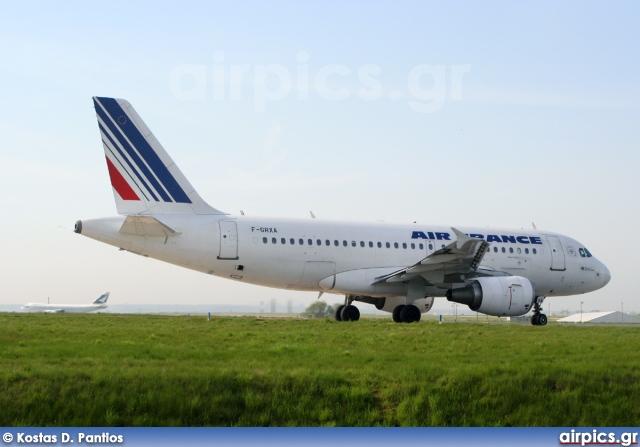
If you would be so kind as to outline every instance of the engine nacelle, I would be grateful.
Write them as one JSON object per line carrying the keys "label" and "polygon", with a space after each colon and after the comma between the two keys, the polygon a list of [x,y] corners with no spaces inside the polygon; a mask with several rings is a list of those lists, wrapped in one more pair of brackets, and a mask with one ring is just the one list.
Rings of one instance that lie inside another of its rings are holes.
{"label": "engine nacelle", "polygon": [[468,305],[471,310],[494,316],[517,316],[526,314],[531,308],[535,299],[534,287],[527,278],[516,276],[494,277],[479,278],[466,287],[448,290],[446,295],[448,301]]}
{"label": "engine nacelle", "polygon": [[[375,305],[378,310],[380,310],[392,313],[395,308],[399,305],[405,305],[407,301],[406,297],[401,296],[397,297],[389,297],[377,299]],[[428,297],[415,300],[412,304],[418,307],[421,313],[425,313],[431,310],[434,301],[434,297]]]}

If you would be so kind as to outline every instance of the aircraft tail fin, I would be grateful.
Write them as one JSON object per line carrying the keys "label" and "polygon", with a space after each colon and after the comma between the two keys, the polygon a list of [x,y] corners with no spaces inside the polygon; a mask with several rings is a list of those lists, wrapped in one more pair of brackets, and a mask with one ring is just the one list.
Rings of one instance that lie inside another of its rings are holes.
{"label": "aircraft tail fin", "polygon": [[107,302],[110,292],[105,292],[96,299],[92,304],[104,304]]}
{"label": "aircraft tail fin", "polygon": [[207,204],[195,190],[131,105],[127,100],[102,97],[93,97],[98,122],[117,209],[120,215],[204,214],[225,214]]}

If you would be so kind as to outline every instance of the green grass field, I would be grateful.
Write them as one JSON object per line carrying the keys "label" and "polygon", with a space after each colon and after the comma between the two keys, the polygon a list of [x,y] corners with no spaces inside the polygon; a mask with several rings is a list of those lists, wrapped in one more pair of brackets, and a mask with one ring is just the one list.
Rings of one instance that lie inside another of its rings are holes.
{"label": "green grass field", "polygon": [[0,314],[0,425],[7,426],[589,426],[640,426],[640,328],[620,327],[533,326],[512,324],[439,324],[427,321],[416,324],[394,324],[390,319],[365,319],[353,324],[327,320],[273,319],[216,317],[209,321],[204,317],[97,314],[92,315]]}

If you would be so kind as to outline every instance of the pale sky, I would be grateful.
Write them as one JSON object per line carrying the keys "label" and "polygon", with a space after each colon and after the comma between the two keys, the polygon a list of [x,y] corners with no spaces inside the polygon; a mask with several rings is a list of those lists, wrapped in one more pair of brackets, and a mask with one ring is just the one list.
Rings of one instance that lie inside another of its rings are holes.
{"label": "pale sky", "polygon": [[[547,299],[554,311],[564,308],[592,310],[640,310],[634,279],[637,264],[640,118],[639,2],[384,2],[380,1],[94,2],[0,2],[0,193],[5,210],[0,230],[2,283],[0,305],[41,301],[84,303],[109,290],[112,304],[234,303],[253,304],[268,300],[312,302],[317,294],[275,290],[228,281],[137,256],[72,233],[71,228],[77,219],[115,215],[116,211],[91,99],[93,95],[124,98],[130,101],[204,199],[223,212],[306,218],[311,209],[318,218],[523,228],[536,227],[575,237],[610,268],[613,280],[604,289],[583,296]],[[330,302],[341,301],[341,296],[323,296]],[[436,307],[448,307],[445,300],[436,300]]]}

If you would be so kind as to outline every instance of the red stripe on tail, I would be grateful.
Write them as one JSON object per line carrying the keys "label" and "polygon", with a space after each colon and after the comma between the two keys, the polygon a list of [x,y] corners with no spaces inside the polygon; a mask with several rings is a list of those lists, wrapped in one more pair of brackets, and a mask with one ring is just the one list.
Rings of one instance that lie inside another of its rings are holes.
{"label": "red stripe on tail", "polygon": [[109,159],[110,158],[106,157],[111,183],[114,188],[123,200],[140,200],[135,192],[128,183]]}

